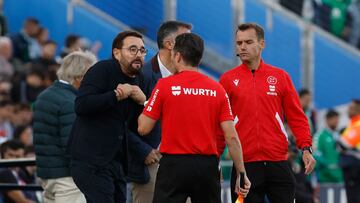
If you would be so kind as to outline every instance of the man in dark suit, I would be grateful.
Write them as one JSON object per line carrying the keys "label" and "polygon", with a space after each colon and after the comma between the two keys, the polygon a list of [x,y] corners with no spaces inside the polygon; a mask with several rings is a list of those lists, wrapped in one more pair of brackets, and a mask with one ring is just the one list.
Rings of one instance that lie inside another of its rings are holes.
{"label": "man in dark suit", "polygon": [[[158,165],[158,161],[160,160],[161,156],[158,150],[158,147],[160,143],[161,134],[159,121],[148,137],[138,137],[139,141],[137,145],[133,145],[129,149],[129,175],[128,180],[133,182],[132,194],[133,198],[133,203],[148,203],[152,202]],[[171,51],[174,46],[176,36],[183,33],[190,32],[193,27],[189,24],[178,21],[167,21],[162,24],[159,29],[157,35],[157,41],[159,52],[148,62],[144,65],[143,70],[145,87],[144,92],[146,94],[146,98],[149,98],[154,87],[159,79],[172,75],[175,71],[175,69],[171,63]]]}
{"label": "man in dark suit", "polygon": [[76,118],[69,141],[71,157],[71,174],[75,183],[85,196],[87,202],[96,203],[100,202],[113,203],[125,203],[126,199],[126,184],[125,177],[127,169],[127,141],[131,145],[133,136],[129,134],[137,129],[131,124],[136,123],[137,117],[142,109],[146,98],[139,86],[141,79],[139,75],[146,53],[142,36],[138,32],[126,31],[118,34],[113,42],[112,49],[112,59],[100,61],[90,68],[85,75],[82,81],[75,103]]}

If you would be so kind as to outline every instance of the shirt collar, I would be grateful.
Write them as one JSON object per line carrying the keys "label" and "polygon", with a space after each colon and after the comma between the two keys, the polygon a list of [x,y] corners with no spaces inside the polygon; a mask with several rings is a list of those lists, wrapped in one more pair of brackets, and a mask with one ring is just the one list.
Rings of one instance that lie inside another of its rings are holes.
{"label": "shirt collar", "polygon": [[172,75],[172,74],[163,64],[160,59],[159,53],[157,56],[157,60],[158,60],[160,70],[162,77],[163,78],[167,77]]}
{"label": "shirt collar", "polygon": [[[264,62],[263,59],[261,59],[259,64],[258,69],[255,70],[255,72],[257,72],[263,69],[262,67],[264,66]],[[248,68],[246,64],[242,63],[241,65],[243,68],[245,70],[250,72],[251,71],[250,68]]]}
{"label": "shirt collar", "polygon": [[66,81],[59,79],[59,82],[70,85],[70,83]]}

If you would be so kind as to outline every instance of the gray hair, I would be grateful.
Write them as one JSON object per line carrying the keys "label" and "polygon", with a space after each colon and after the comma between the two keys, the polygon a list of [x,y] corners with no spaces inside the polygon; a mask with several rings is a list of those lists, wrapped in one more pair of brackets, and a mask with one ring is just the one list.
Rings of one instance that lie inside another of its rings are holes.
{"label": "gray hair", "polygon": [[70,83],[72,85],[75,79],[83,77],[88,69],[97,61],[95,55],[90,52],[86,51],[87,52],[81,51],[75,51],[70,54],[63,59],[62,64],[58,71],[57,72],[58,79],[66,81]]}
{"label": "gray hair", "polygon": [[9,37],[1,36],[0,39],[0,45],[6,44],[10,44],[11,45],[12,44],[10,38]]}

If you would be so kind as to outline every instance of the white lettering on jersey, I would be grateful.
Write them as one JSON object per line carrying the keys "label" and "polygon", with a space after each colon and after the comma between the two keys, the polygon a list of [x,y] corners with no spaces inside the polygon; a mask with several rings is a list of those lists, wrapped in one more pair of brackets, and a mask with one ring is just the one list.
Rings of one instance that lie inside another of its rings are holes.
{"label": "white lettering on jersey", "polygon": [[274,85],[269,85],[269,92],[267,92],[268,95],[277,96],[276,90],[276,86]]}
{"label": "white lettering on jersey", "polygon": [[229,98],[226,92],[225,95],[225,96],[227,100],[228,106],[230,112],[229,112],[232,117],[233,115],[230,102]]}
{"label": "white lettering on jersey", "polygon": [[207,89],[197,88],[183,88],[183,93],[186,95],[192,95],[207,96],[216,97],[216,90]]}
{"label": "white lettering on jersey", "polygon": [[156,89],[154,94],[151,100],[149,105],[146,109],[146,111],[150,111],[149,112],[151,111],[154,104],[159,93],[159,89]]}

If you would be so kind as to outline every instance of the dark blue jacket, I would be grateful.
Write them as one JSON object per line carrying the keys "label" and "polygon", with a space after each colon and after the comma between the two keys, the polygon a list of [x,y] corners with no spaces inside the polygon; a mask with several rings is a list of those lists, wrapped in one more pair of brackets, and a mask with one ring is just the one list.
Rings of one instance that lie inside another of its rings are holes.
{"label": "dark blue jacket", "polygon": [[[161,135],[161,130],[159,122],[157,122],[154,128],[150,133],[150,134],[143,137],[137,136],[131,136],[136,138],[138,144],[134,144],[129,145],[129,173],[127,177],[128,181],[143,184],[147,183],[149,180],[149,173],[147,168],[144,163],[145,159],[152,149],[157,149],[160,143]],[[151,93],[157,82],[162,76],[160,70],[156,54],[151,60],[146,63],[142,69],[143,74],[144,78],[144,88],[142,89],[145,94],[147,99],[150,99]]]}
{"label": "dark blue jacket", "polygon": [[25,63],[30,61],[29,48],[29,43],[26,39],[23,33],[19,32],[9,36],[12,42],[13,48],[13,58],[16,58],[20,60]]}
{"label": "dark blue jacket", "polygon": [[74,124],[69,142],[70,151],[71,155],[71,159],[99,166],[103,166],[113,160],[118,160],[122,162],[126,174],[127,170],[127,156],[128,142],[132,144],[132,132],[137,132],[137,118],[143,107],[137,104],[130,98],[118,102],[114,90],[118,84],[128,83],[132,85],[139,85],[140,81],[140,77],[130,78],[122,72],[119,63],[115,60],[111,59],[98,62],[88,70],[83,79],[77,96],[75,102],[75,111],[77,116]]}
{"label": "dark blue jacket", "polygon": [[77,91],[74,87],[69,84],[62,83],[56,80],[53,85],[48,88],[39,95],[34,105],[34,122],[33,127],[35,152],[36,156],[37,174],[40,177],[46,179],[51,179],[71,176],[70,175],[70,160],[65,151],[73,123],[75,119],[74,103]]}

